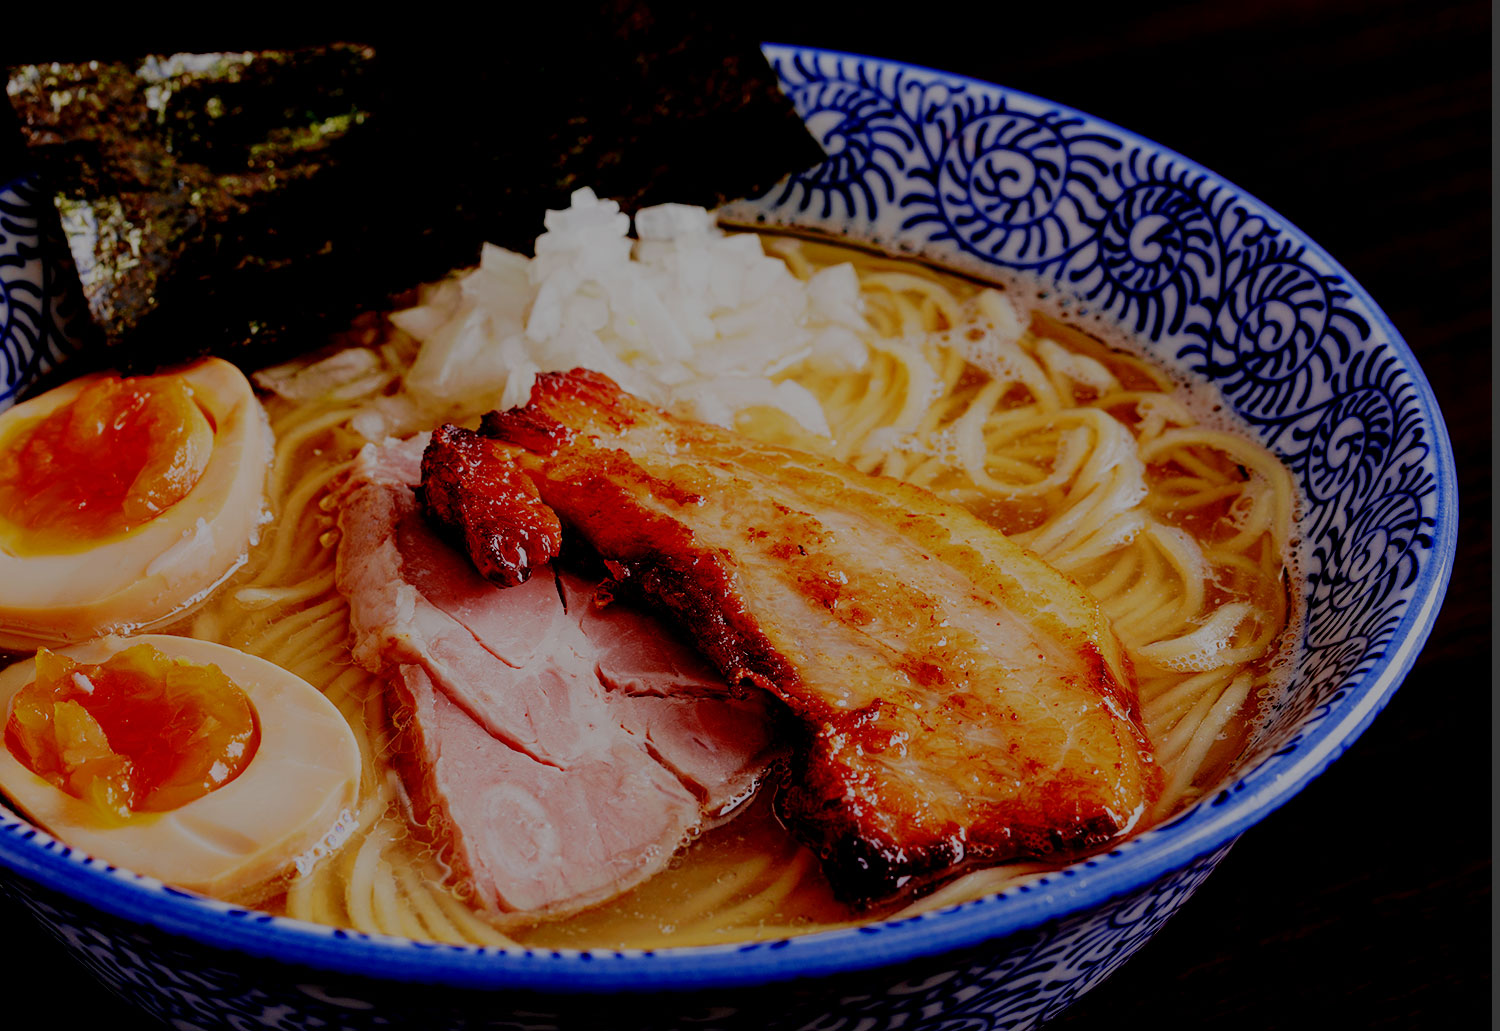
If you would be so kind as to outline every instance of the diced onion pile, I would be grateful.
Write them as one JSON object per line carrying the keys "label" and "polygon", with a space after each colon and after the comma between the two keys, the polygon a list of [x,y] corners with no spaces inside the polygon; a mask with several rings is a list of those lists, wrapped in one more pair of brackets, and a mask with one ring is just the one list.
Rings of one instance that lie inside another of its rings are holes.
{"label": "diced onion pile", "polygon": [[630,392],[683,415],[727,426],[741,409],[763,404],[781,409],[811,433],[829,434],[821,406],[803,386],[774,378],[794,364],[809,360],[847,371],[864,367],[870,334],[854,269],[846,264],[824,269],[804,283],[780,260],[765,253],[757,235],[724,233],[703,208],[671,204],[642,209],[634,219],[638,240],[628,237],[632,220],[613,203],[584,188],[574,194],[569,209],[548,212],[532,258],[486,244],[478,267],[428,289],[419,306],[392,315],[391,322],[421,342],[421,350],[405,378],[404,393],[427,412],[448,414],[525,403],[537,372],[584,367],[608,374]]}

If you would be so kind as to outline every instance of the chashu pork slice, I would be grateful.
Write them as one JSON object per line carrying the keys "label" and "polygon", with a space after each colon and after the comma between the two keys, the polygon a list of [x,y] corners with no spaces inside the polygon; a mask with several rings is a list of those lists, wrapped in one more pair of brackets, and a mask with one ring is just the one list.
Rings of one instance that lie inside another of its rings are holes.
{"label": "chashu pork slice", "polygon": [[[673,417],[628,395],[603,375],[578,370],[540,376],[527,406],[486,416],[478,435],[448,426],[436,432],[423,462],[424,489],[459,496],[458,484],[488,438],[492,443],[475,484],[524,472],[569,534],[579,534],[604,560],[619,590],[632,590],[677,622],[730,683],[770,691],[799,716],[807,736],[776,802],[780,818],[819,855],[834,890],[849,903],[869,905],[924,889],[967,868],[1023,857],[1062,860],[1101,846],[1138,825],[1159,790],[1160,777],[1141,726],[1132,670],[1103,613],[1081,587],[965,510],[915,487],[805,453],[758,443],[730,431]],[[447,513],[454,534],[515,549],[484,508],[461,503]],[[479,554],[478,567],[494,567],[496,556]]]}
{"label": "chashu pork slice", "polygon": [[420,821],[430,827],[465,894],[504,920],[561,916],[616,896],[663,868],[685,841],[752,793],[772,756],[771,717],[766,700],[732,698],[721,677],[649,615],[616,605],[597,607],[592,583],[541,564],[526,585],[504,592],[478,576],[467,558],[444,543],[426,523],[414,495],[425,438],[364,449],[340,495],[337,585],[349,602],[356,662],[385,677],[399,734],[396,761]]}

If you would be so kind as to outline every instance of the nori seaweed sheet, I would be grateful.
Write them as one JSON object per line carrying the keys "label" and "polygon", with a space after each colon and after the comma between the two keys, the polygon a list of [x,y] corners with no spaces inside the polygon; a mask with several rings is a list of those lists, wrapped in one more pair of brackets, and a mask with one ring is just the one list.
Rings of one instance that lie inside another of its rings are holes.
{"label": "nori seaweed sheet", "polygon": [[68,377],[98,366],[137,372],[215,352],[251,370],[320,346],[360,311],[386,307],[399,292],[475,261],[483,241],[528,251],[546,209],[565,206],[572,190],[586,185],[632,209],[667,200],[708,205],[768,191],[784,174],[811,166],[824,156],[779,90],[754,38],[676,7],[613,3],[602,8],[529,17],[500,38],[456,27],[437,42],[430,33],[374,31],[350,42],[293,49],[47,63],[12,68],[8,92],[25,131],[30,159],[53,189],[102,342],[60,370]]}

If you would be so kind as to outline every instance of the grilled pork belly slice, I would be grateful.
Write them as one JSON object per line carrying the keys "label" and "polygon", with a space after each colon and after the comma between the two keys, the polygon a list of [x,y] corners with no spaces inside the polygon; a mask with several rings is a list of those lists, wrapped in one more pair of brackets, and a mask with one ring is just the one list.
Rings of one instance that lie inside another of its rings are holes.
{"label": "grilled pork belly slice", "polygon": [[[555,514],[541,502],[537,489],[520,470],[486,461],[486,450],[480,439],[447,438],[447,426],[436,431],[450,441],[446,451],[456,472],[462,462],[461,474],[432,482],[424,492],[423,501],[439,526],[463,528],[463,536],[453,543],[486,564],[476,566],[484,577],[501,586],[513,586],[528,580],[533,569],[542,567],[561,552],[561,528]],[[458,518],[459,507],[465,508],[465,518]]]}
{"label": "grilled pork belly slice", "polygon": [[384,676],[400,736],[396,762],[419,819],[433,830],[458,881],[476,902],[504,919],[560,916],[616,896],[664,867],[684,841],[749,795],[762,776],[772,748],[767,700],[731,698],[721,677],[648,615],[617,606],[595,607],[591,583],[541,564],[526,585],[503,592],[478,576],[466,557],[446,545],[427,525],[414,496],[424,438],[364,451],[341,496],[337,584],[349,602],[356,661]]}
{"label": "grilled pork belly slice", "polygon": [[[821,856],[828,880],[845,901],[865,906],[923,889],[967,868],[1017,858],[1066,859],[1108,843],[1138,823],[1159,790],[1160,777],[1141,727],[1132,671],[1100,608],[1082,588],[966,511],[918,488],[801,452],[764,445],[729,431],[672,417],[629,396],[602,375],[578,370],[539,377],[528,406],[486,416],[479,435],[451,428],[435,436],[423,460],[423,483],[459,494],[476,456],[490,479],[520,468],[566,528],[597,550],[616,582],[610,589],[633,591],[679,624],[730,683],[774,693],[800,718],[807,736],[776,803],[779,818]],[[474,540],[462,504],[433,516],[458,520],[452,532]],[[490,455],[481,456],[480,435],[494,441]],[[473,557],[481,569],[494,562],[483,550]]]}

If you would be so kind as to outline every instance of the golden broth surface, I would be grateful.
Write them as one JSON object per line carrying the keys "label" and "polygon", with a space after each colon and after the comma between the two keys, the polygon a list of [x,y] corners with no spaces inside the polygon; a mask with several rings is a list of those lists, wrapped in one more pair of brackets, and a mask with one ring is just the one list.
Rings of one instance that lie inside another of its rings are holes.
{"label": "golden broth surface", "polygon": [[[1291,635],[1291,482],[1274,458],[1243,435],[1204,426],[1171,377],[1149,362],[1038,312],[1021,342],[994,361],[983,354],[985,287],[906,262],[769,235],[763,242],[803,279],[827,264],[853,261],[876,333],[869,365],[857,374],[797,366],[785,372],[816,394],[828,414],[833,440],[812,436],[775,409],[752,410],[740,417],[737,428],[765,439],[834,455],[868,472],[902,477],[967,506],[1091,589],[1109,614],[1137,669],[1146,729],[1168,778],[1167,795],[1152,817],[1157,820],[1210,788],[1243,750],[1261,709],[1277,690]],[[281,665],[323,690],[355,728],[365,761],[357,831],[340,850],[291,883],[272,908],[308,920],[445,942],[585,947],[655,947],[781,936],[848,923],[857,917],[833,901],[813,856],[789,837],[770,813],[767,790],[727,823],[701,834],[661,874],[612,902],[571,918],[529,927],[493,927],[445,883],[447,868],[422,827],[411,826],[399,780],[388,761],[394,739],[380,681],[349,658],[348,606],[334,587],[335,504],[330,493],[365,440],[349,426],[363,407],[393,392],[416,344],[368,319],[344,342],[376,350],[390,375],[363,397],[298,403],[266,399],[278,443],[271,484],[275,521],[242,572],[174,631],[233,645]],[[1019,863],[967,875],[916,904],[934,906],[986,893],[1045,867]]]}

